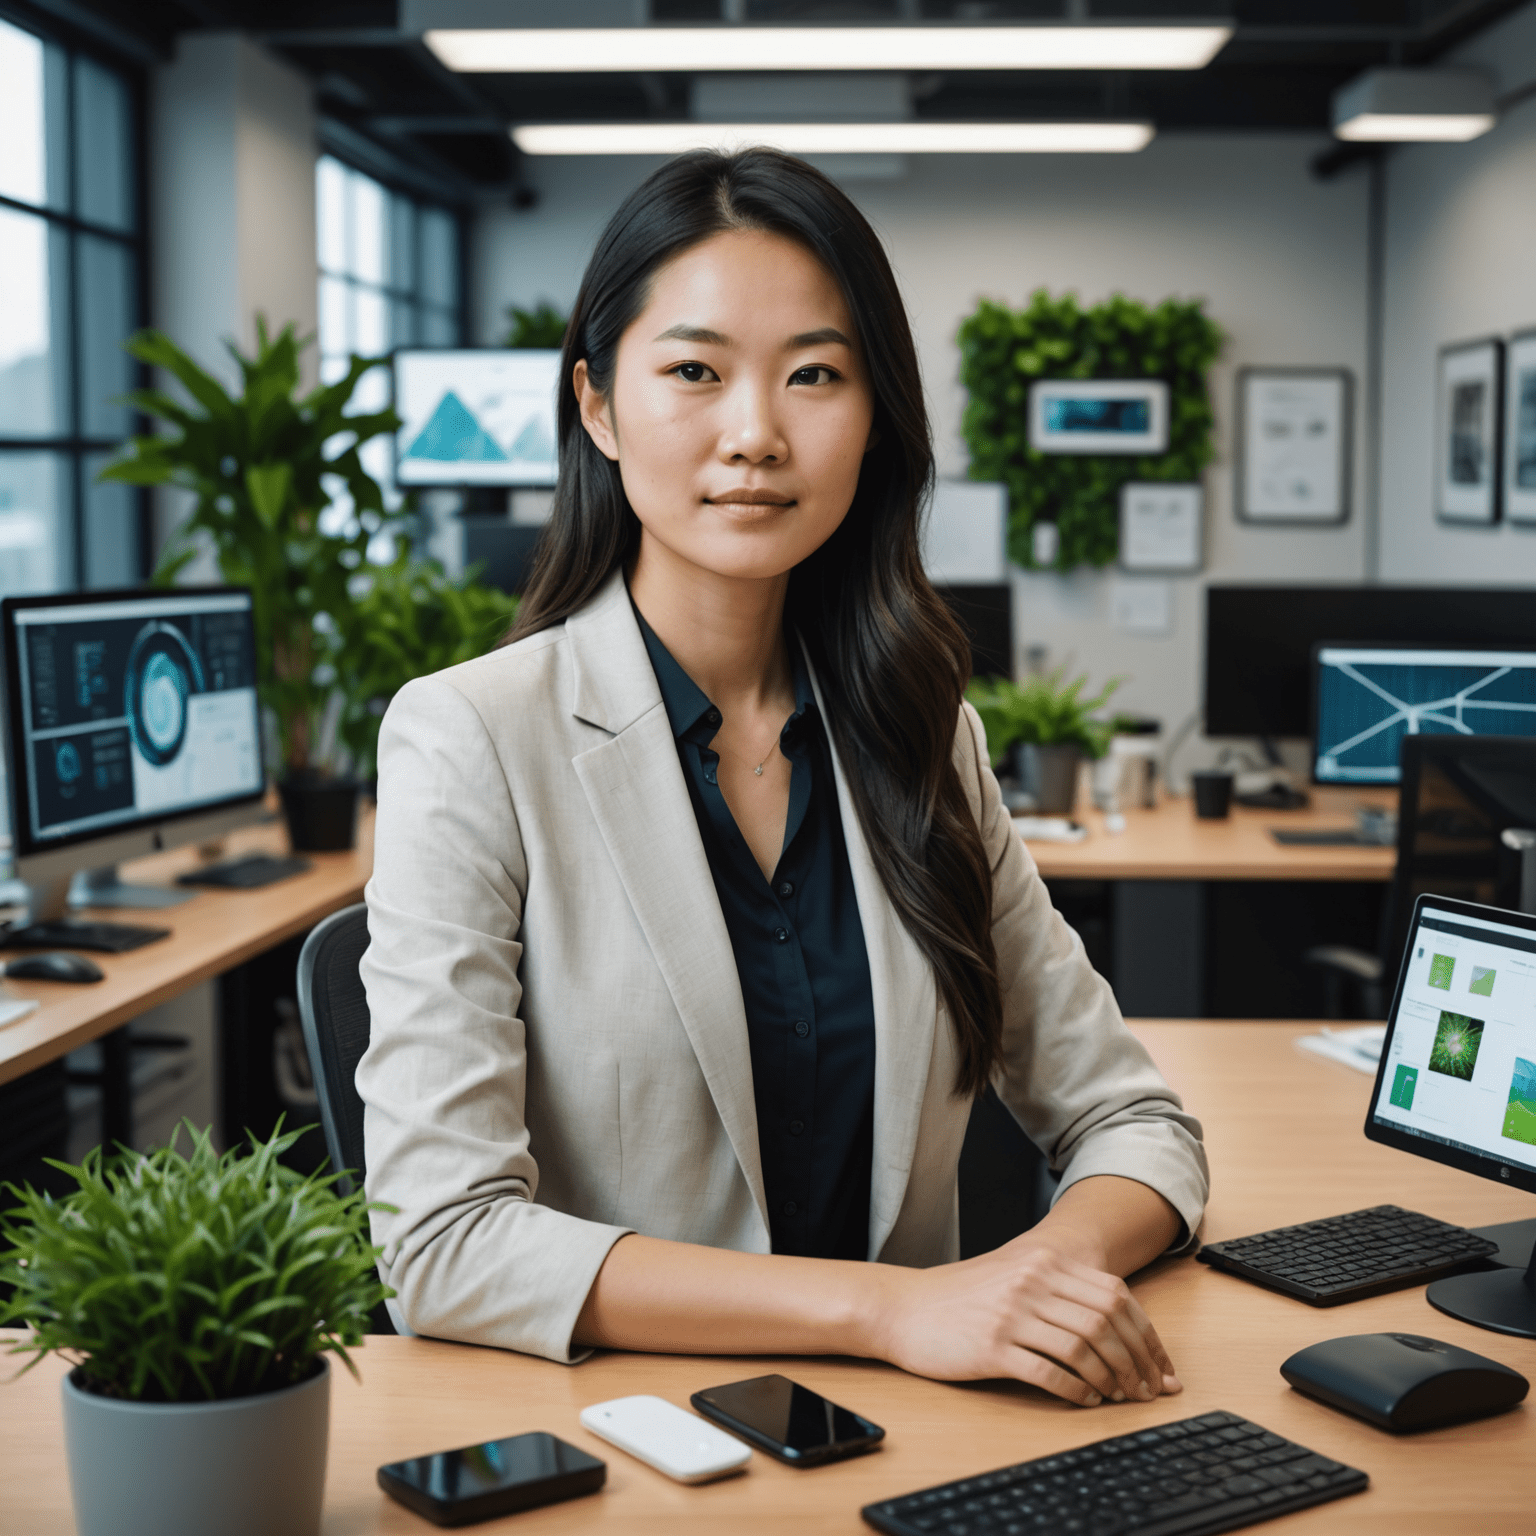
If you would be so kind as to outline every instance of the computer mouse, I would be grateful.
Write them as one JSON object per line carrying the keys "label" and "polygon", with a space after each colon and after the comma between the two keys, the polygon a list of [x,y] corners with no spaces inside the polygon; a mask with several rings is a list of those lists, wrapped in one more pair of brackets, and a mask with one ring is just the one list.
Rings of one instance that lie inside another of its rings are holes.
{"label": "computer mouse", "polygon": [[1530,1384],[1521,1374],[1489,1358],[1435,1339],[1403,1333],[1376,1333],[1335,1338],[1298,1351],[1282,1364],[1281,1375],[1297,1390],[1394,1433],[1428,1429],[1495,1414],[1514,1406],[1526,1397]]}
{"label": "computer mouse", "polygon": [[93,961],[81,955],[60,951],[33,954],[4,963],[4,975],[15,978],[75,983],[90,983],[102,980],[105,974]]}

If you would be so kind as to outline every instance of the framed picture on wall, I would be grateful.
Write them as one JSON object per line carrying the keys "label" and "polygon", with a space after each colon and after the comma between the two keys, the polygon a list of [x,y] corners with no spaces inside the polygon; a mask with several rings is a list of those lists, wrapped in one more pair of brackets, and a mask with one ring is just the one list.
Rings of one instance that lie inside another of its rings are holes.
{"label": "framed picture on wall", "polygon": [[1353,375],[1345,368],[1250,367],[1239,370],[1237,388],[1236,514],[1243,522],[1273,525],[1338,525],[1347,521],[1351,507]]}
{"label": "framed picture on wall", "polygon": [[1167,482],[1127,482],[1120,488],[1120,524],[1119,565],[1124,571],[1171,574],[1196,572],[1201,570],[1203,489],[1199,483]]}
{"label": "framed picture on wall", "polygon": [[1513,335],[1506,348],[1505,383],[1505,442],[1504,507],[1507,518],[1513,523],[1536,526],[1536,329]]}
{"label": "framed picture on wall", "polygon": [[1150,456],[1168,451],[1169,387],[1165,381],[1152,379],[1114,380],[1044,379],[1030,386],[1028,427],[1029,447],[1046,454]]}
{"label": "framed picture on wall", "polygon": [[1496,523],[1500,515],[1503,357],[1503,343],[1492,338],[1448,346],[1439,352],[1436,403],[1436,515],[1442,522],[1487,526]]}

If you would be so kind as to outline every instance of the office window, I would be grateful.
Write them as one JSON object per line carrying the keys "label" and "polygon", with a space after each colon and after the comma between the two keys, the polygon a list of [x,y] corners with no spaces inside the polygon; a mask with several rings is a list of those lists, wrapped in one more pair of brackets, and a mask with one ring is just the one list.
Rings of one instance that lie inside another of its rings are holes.
{"label": "office window", "polygon": [[137,81],[99,61],[0,18],[0,416],[0,594],[137,584],[146,571],[144,494],[125,487],[94,485],[94,476],[136,424],[118,398],[138,381],[137,366],[121,346],[141,320],[144,255],[137,171],[141,111]]}
{"label": "office window", "polygon": [[[401,346],[456,346],[462,341],[459,220],[452,211],[408,197],[327,155],[317,164],[320,376],[325,382],[344,375],[351,354],[381,355]],[[391,485],[389,441],[381,437],[363,446],[363,466],[384,486],[387,501],[399,500]],[[378,368],[360,382],[353,404],[360,410],[380,409],[388,402],[389,384],[385,370]],[[334,515],[341,520],[350,510],[338,502]]]}

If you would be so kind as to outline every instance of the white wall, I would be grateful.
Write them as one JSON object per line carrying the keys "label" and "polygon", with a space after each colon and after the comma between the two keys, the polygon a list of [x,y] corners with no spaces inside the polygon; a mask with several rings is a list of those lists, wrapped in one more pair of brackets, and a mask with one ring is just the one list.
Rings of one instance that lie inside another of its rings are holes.
{"label": "white wall", "polygon": [[[1382,474],[1382,577],[1390,582],[1536,583],[1536,530],[1508,525],[1474,528],[1437,525],[1433,513],[1436,351],[1449,343],[1536,328],[1536,97],[1509,109],[1492,132],[1468,145],[1415,145],[1392,152],[1388,167]],[[1525,8],[1458,51],[1455,60],[1491,70],[1502,94],[1536,82],[1536,4]]]}
{"label": "white wall", "polygon": [[[1204,579],[1360,579],[1363,574],[1362,476],[1357,458],[1354,517],[1343,529],[1277,530],[1238,526],[1231,512],[1229,460],[1233,369],[1248,363],[1346,366],[1364,378],[1367,186],[1358,172],[1318,183],[1307,164],[1325,143],[1316,136],[1165,136],[1137,156],[913,157],[903,180],[849,183],[848,189],[885,237],[911,312],[930,400],[941,475],[964,475],[956,327],[982,294],[1020,305],[1034,288],[1073,289],[1089,304],[1119,290],[1137,298],[1200,297],[1231,338],[1212,379],[1220,455],[1207,476],[1207,572],[1173,581],[1173,633],[1149,639],[1116,632],[1110,625],[1111,573],[1086,572],[1068,577],[1017,574],[1016,632],[1021,651],[1036,643],[1099,679],[1129,673],[1118,702],[1156,715],[1171,729],[1199,704]],[[482,342],[500,338],[506,305],[548,298],[568,308],[595,236],[620,199],[654,167],[650,160],[550,160],[529,162],[542,201],[529,213],[486,209],[477,226],[474,329]]]}

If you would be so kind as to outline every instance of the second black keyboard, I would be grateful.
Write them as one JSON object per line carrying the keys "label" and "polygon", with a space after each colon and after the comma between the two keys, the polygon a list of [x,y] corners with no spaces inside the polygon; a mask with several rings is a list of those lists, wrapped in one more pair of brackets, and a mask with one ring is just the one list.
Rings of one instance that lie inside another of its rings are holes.
{"label": "second black keyboard", "polygon": [[1070,1532],[1096,1536],[1209,1536],[1366,1489],[1369,1477],[1228,1412],[1213,1412],[867,1506],[861,1511],[868,1524],[890,1536],[1039,1536]]}
{"label": "second black keyboard", "polygon": [[1205,1264],[1282,1291],[1317,1306],[1337,1305],[1408,1285],[1424,1284],[1498,1251],[1498,1245],[1465,1229],[1390,1204],[1204,1246],[1196,1256]]}

